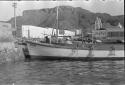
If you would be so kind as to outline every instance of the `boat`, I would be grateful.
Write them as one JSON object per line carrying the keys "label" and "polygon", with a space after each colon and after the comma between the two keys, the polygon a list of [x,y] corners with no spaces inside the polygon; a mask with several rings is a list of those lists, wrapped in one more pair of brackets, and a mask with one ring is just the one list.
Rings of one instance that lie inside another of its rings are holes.
{"label": "boat", "polygon": [[[100,60],[109,59],[113,60],[118,59],[116,60],[121,59],[119,60],[124,59],[124,50],[110,50],[104,49],[98,50],[100,49],[94,49],[93,51],[93,43],[88,45],[90,45],[90,47],[86,48],[85,48],[84,44],[80,46],[72,44],[64,44],[58,43],[58,34],[57,32],[55,38],[56,36],[57,42],[55,43],[47,43],[39,42],[35,42],[31,40],[30,42],[30,40],[26,41],[25,49],[24,47],[23,49],[24,53],[27,59],[28,58],[35,58],[50,59],[73,59],[77,60],[75,59],[82,60]],[[57,29],[58,27],[58,5],[57,7]]]}
{"label": "boat", "polygon": [[31,57],[34,58],[52,59],[56,59],[54,58],[59,59],[95,59],[93,60],[98,59],[96,60],[101,59],[123,59],[124,57],[124,50],[116,50],[113,52],[114,51],[104,50],[98,50],[84,49],[71,46],[64,46],[51,44],[43,43],[39,43],[28,41],[27,40],[27,44],[26,46],[28,53],[26,55]]}

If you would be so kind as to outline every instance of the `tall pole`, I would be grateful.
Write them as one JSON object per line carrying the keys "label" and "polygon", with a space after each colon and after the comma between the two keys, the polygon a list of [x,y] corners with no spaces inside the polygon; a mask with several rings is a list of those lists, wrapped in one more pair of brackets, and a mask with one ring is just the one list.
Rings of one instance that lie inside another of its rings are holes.
{"label": "tall pole", "polygon": [[[16,21],[16,13],[17,3],[14,2],[13,4],[14,10],[14,29],[17,30]],[[16,32],[15,30],[15,35],[13,36],[16,36]]]}
{"label": "tall pole", "polygon": [[56,39],[57,39],[56,43],[58,43],[58,28],[59,26],[58,23],[59,25],[58,20],[58,15],[59,17],[58,12],[59,6],[57,6],[57,12],[56,19],[57,23],[56,21],[57,25],[56,28]]}
{"label": "tall pole", "polygon": [[[13,8],[14,6],[14,35],[13,35],[15,39],[16,37],[16,29],[17,31],[16,27],[17,29],[16,24],[16,11],[17,3],[14,2],[12,6]],[[14,58],[14,64],[15,62],[15,56]]]}

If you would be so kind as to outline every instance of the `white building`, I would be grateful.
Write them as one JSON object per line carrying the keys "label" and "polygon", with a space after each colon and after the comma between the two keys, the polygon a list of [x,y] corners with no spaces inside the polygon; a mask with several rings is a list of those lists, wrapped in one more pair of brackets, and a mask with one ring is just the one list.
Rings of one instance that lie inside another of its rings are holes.
{"label": "white building", "polygon": [[82,29],[75,29],[75,35],[81,35],[82,33]]}
{"label": "white building", "polygon": [[[50,28],[39,27],[35,26],[27,25],[23,25],[22,28],[22,37],[24,37],[28,38],[28,36],[31,38],[44,38],[46,36],[50,36],[56,34],[56,29]],[[75,32],[67,30],[64,30],[64,34],[61,33],[61,35],[59,31],[60,31],[62,30],[58,30],[58,36],[75,36]]]}
{"label": "white building", "polygon": [[118,27],[121,28],[122,28],[124,27],[120,24],[122,23],[118,23]]}
{"label": "white building", "polygon": [[99,30],[103,27],[102,26],[101,18],[99,18],[97,17],[95,21],[95,30]]}

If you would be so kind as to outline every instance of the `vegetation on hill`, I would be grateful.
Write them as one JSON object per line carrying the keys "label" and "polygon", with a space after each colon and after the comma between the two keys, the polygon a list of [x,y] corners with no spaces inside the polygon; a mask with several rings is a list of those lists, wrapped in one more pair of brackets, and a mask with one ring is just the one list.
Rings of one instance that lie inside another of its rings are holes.
{"label": "vegetation on hill", "polygon": [[[103,23],[109,23],[114,26],[118,25],[119,21],[124,27],[124,15],[114,16],[108,15],[110,14],[102,13],[94,13],[87,10],[83,9],[79,7],[64,6],[60,6],[59,9],[59,29],[82,29],[84,30],[88,28],[92,25],[93,25],[97,16],[101,18]],[[56,28],[56,7],[54,8],[49,8],[34,10],[26,10],[23,12],[23,16],[17,16],[17,27],[20,27],[17,29],[20,29],[22,25],[31,25],[43,27],[51,27]],[[14,18],[11,18],[8,22],[12,24],[13,27],[14,25]]]}

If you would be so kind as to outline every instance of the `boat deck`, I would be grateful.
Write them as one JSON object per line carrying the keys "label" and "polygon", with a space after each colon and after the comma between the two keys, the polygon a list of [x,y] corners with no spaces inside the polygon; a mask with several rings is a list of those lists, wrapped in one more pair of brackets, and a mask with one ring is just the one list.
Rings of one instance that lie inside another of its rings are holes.
{"label": "boat deck", "polygon": [[[86,44],[86,45],[81,43],[75,42],[72,44],[67,44],[57,43],[59,44],[53,43],[55,44],[42,43],[38,42],[40,43],[32,42],[28,42],[31,43],[33,44],[31,45],[40,45],[44,46],[42,45],[46,46],[60,48],[73,49],[85,50],[89,50],[90,48],[89,47],[93,45],[90,44]],[[111,44],[97,43],[99,44],[94,44],[92,50],[111,50],[112,45],[114,48],[114,50],[124,50],[124,44]]]}

